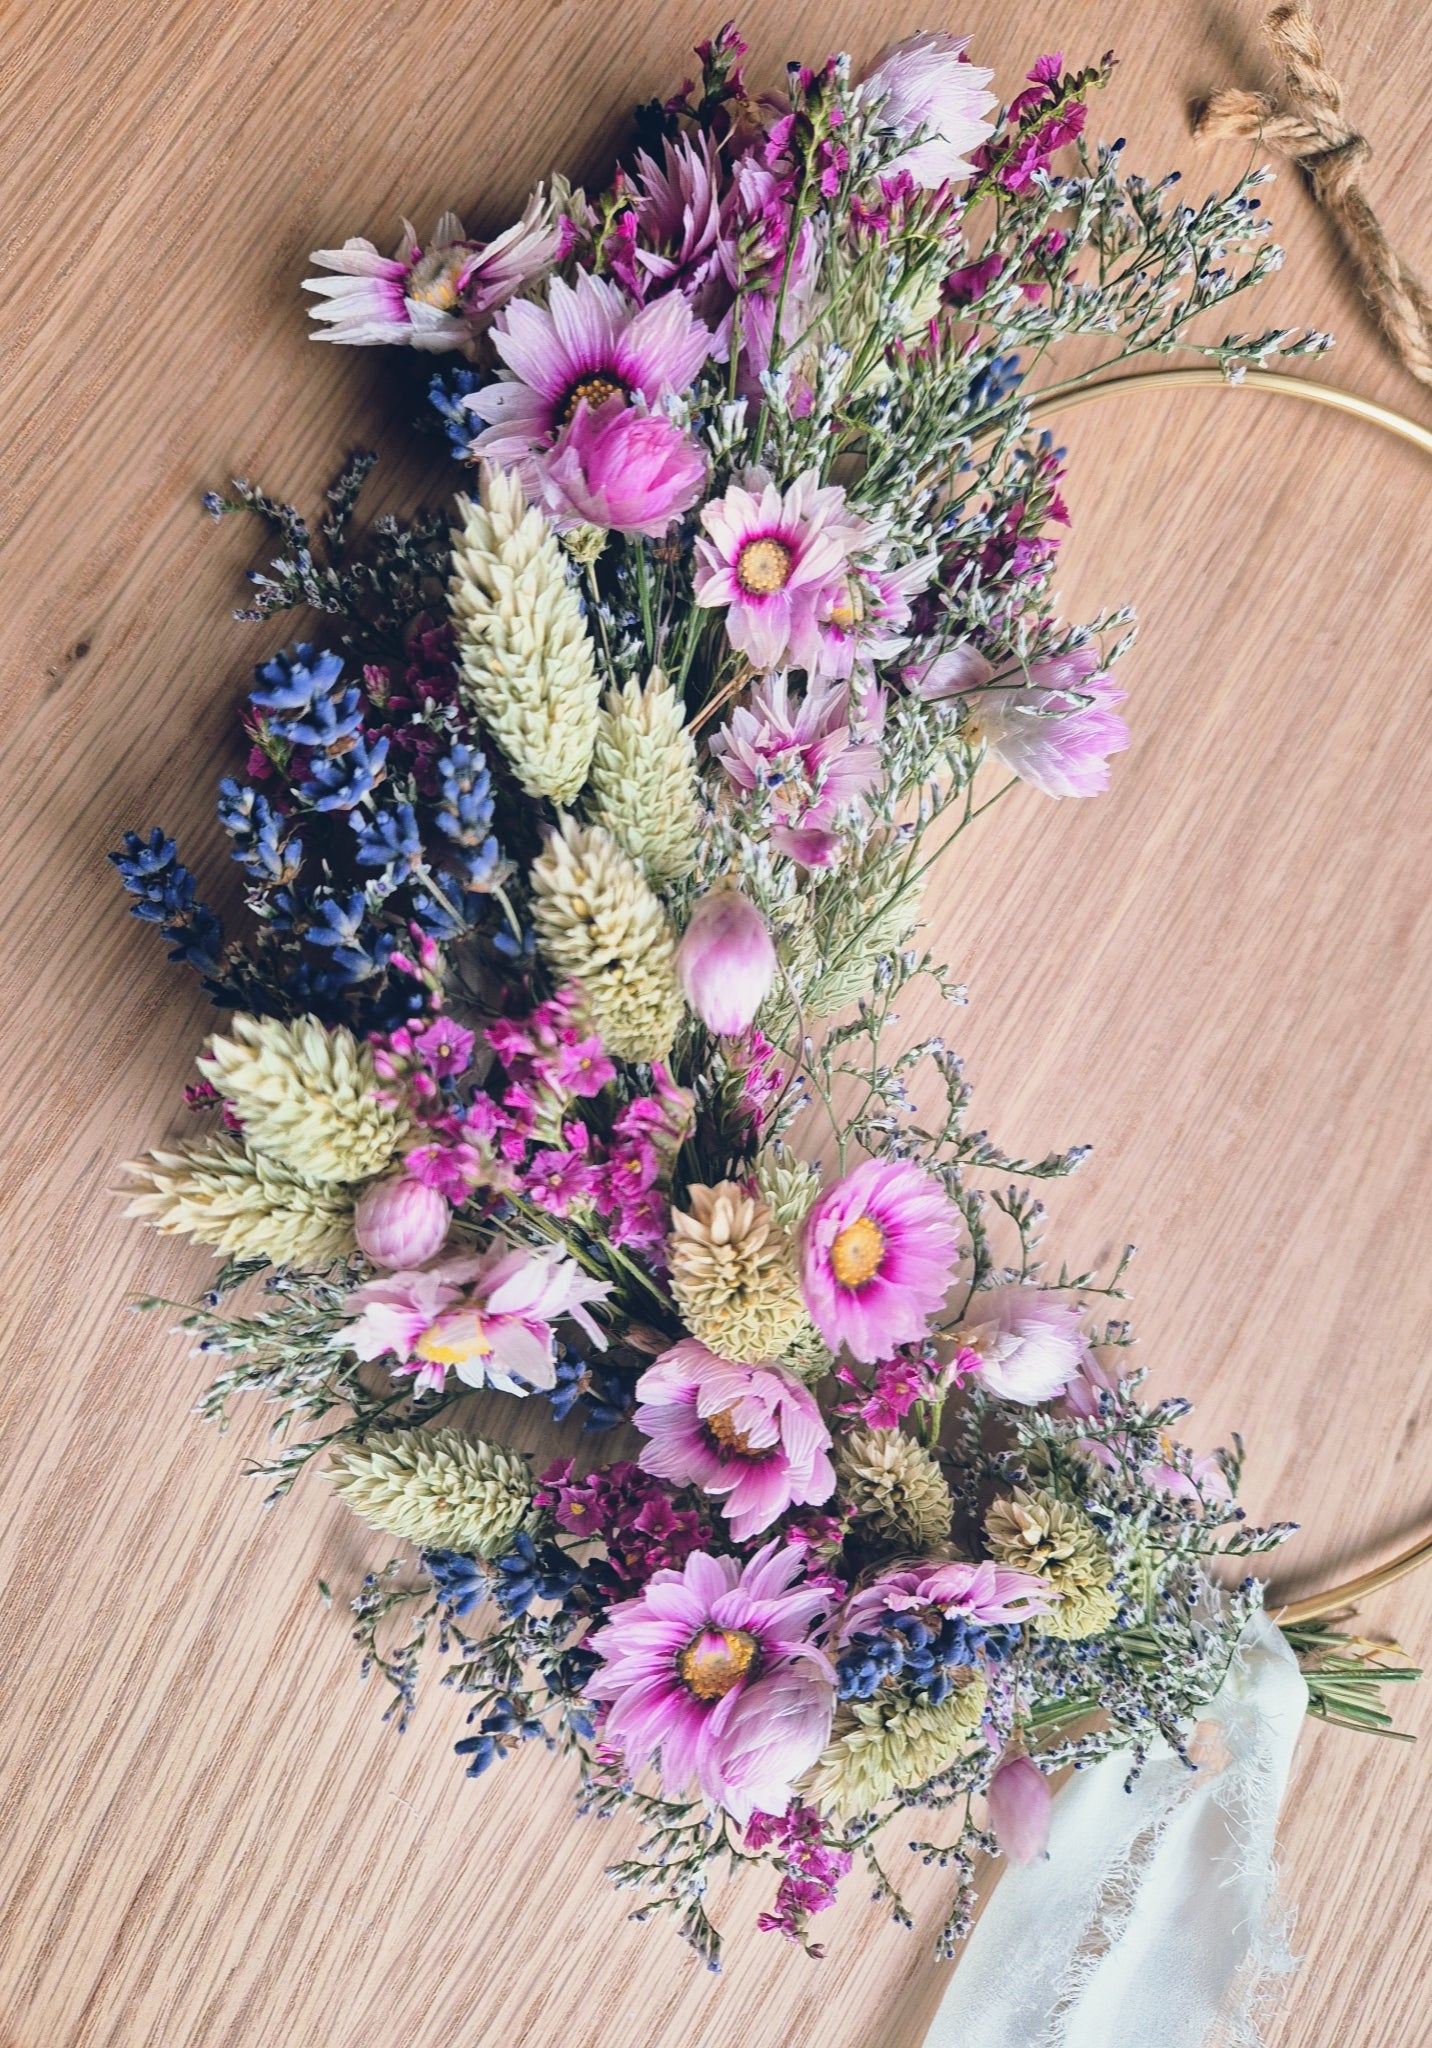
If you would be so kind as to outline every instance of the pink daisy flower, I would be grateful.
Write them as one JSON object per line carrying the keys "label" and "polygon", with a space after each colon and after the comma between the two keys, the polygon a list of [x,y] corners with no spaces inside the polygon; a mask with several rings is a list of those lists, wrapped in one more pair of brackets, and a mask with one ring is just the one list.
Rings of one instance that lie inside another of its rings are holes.
{"label": "pink daisy flower", "polygon": [[639,411],[617,393],[593,408],[583,398],[551,450],[536,458],[543,503],[560,528],[585,523],[625,533],[658,538],[700,498],[706,479],[705,460],[690,438],[665,416]]}
{"label": "pink daisy flower", "polygon": [[698,539],[694,601],[705,607],[725,606],[728,637],[758,670],[769,671],[790,663],[816,674],[824,672],[828,654],[819,629],[820,609],[839,595],[851,552],[867,536],[867,526],[848,511],[841,486],[820,486],[816,470],[810,470],[781,492],[769,481],[756,493],[735,484],[701,510],[706,536]]}
{"label": "pink daisy flower", "polygon": [[523,300],[506,308],[492,325],[492,341],[506,368],[462,403],[484,424],[469,446],[472,456],[519,468],[531,477],[530,451],[548,445],[573,417],[582,399],[594,410],[616,395],[656,409],[665,397],[687,391],[707,358],[711,336],[678,293],[670,293],[640,308],[612,284],[581,271],[572,287],[555,277],[545,305]]}
{"label": "pink daisy flower", "polygon": [[639,1597],[612,1607],[607,1623],[586,1639],[603,1661],[587,1688],[592,1696],[610,1703],[600,1735],[638,1771],[659,1755],[664,1797],[681,1798],[694,1780],[703,1798],[744,1824],[755,1810],[780,1815],[789,1804],[795,1783],[819,1757],[829,1737],[835,1695],[833,1666],[811,1636],[830,1600],[830,1590],[801,1581],[803,1553],[774,1539],[743,1566],[736,1558],[694,1553],[680,1570],[657,1571]]}
{"label": "pink daisy flower", "polygon": [[907,173],[916,185],[928,190],[969,175],[972,167],[966,157],[993,132],[985,116],[995,103],[986,89],[994,73],[964,61],[969,40],[940,32],[923,32],[893,47],[859,89],[860,102],[873,110],[875,125],[911,137],[911,146],[883,167],[884,178]]}
{"label": "pink daisy flower", "polygon": [[649,1439],[640,1456],[641,1469],[679,1485],[694,1483],[708,1494],[725,1497],[723,1511],[735,1541],[744,1542],[765,1530],[792,1505],[814,1505],[829,1499],[835,1488],[835,1473],[828,1454],[832,1439],[811,1392],[779,1368],[736,1365],[717,1357],[696,1339],[685,1339],[663,1354],[637,1381],[635,1424]]}
{"label": "pink daisy flower", "polygon": [[303,287],[322,302],[310,309],[314,320],[327,326],[314,339],[350,345],[405,344],[431,353],[472,348],[480,320],[555,261],[560,233],[539,190],[530,201],[520,221],[486,244],[470,239],[456,213],[443,214],[428,245],[421,246],[409,222],[394,258],[383,258],[371,240],[350,237],[340,249],[312,251],[311,260],[338,275],[304,280]]}
{"label": "pink daisy flower", "polygon": [[1024,686],[990,687],[993,670],[984,656],[966,643],[938,656],[924,667],[905,670],[906,685],[928,701],[963,696],[967,734],[1014,775],[1054,797],[1087,797],[1105,792],[1109,782],[1108,756],[1129,746],[1128,727],[1112,708],[1126,699],[1106,673],[1098,670],[1098,649],[1088,644],[1031,663]]}
{"label": "pink daisy flower", "polygon": [[792,706],[787,676],[783,672],[762,678],[753,691],[749,706],[741,706],[711,739],[709,751],[739,788],[765,794],[771,819],[771,839],[778,849],[807,868],[827,867],[836,857],[841,843],[834,827],[880,782],[880,749],[852,728],[850,688],[822,680],[812,681],[800,702]]}
{"label": "pink daisy flower", "polygon": [[842,1616],[840,1634],[842,1644],[859,1632],[877,1630],[885,1613],[930,1607],[946,1616],[960,1614],[981,1627],[1020,1623],[1050,1610],[1053,1605],[1045,1579],[983,1559],[976,1563],[928,1563],[888,1572],[853,1595]]}
{"label": "pink daisy flower", "polygon": [[802,1230],[802,1289],[807,1308],[832,1352],[846,1345],[854,1357],[869,1364],[886,1357],[902,1344],[921,1342],[953,1279],[960,1249],[959,1213],[937,1179],[910,1161],[870,1159],[818,1198]]}
{"label": "pink daisy flower", "polygon": [[1007,1400],[1032,1405],[1053,1399],[1079,1378],[1089,1349],[1077,1306],[1055,1293],[1015,1284],[994,1287],[975,1295],[960,1325],[950,1334],[959,1347],[958,1362],[988,1392]]}
{"label": "pink daisy flower", "polygon": [[427,1269],[398,1271],[362,1286],[349,1296],[345,1306],[360,1313],[333,1338],[336,1345],[367,1361],[392,1355],[399,1369],[413,1373],[420,1387],[441,1390],[450,1366],[464,1383],[476,1387],[490,1385],[519,1396],[555,1385],[555,1318],[571,1317],[600,1349],[606,1338],[585,1307],[610,1293],[609,1283],[589,1279],[572,1259],[497,1246],[482,1255],[449,1259]]}

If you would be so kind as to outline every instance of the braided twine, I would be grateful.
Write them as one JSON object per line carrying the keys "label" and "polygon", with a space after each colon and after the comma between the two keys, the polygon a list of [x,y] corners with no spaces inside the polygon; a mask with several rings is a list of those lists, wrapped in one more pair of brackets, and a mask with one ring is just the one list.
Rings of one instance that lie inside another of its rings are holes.
{"label": "braided twine", "polygon": [[1336,224],[1359,271],[1363,292],[1390,346],[1408,371],[1423,383],[1432,386],[1432,297],[1390,245],[1359,180],[1373,150],[1344,115],[1340,82],[1325,66],[1320,36],[1304,0],[1283,0],[1266,16],[1264,31],[1285,72],[1280,104],[1268,95],[1233,89],[1215,94],[1196,119],[1195,133],[1201,140],[1242,139],[1270,146],[1303,168],[1315,199]]}

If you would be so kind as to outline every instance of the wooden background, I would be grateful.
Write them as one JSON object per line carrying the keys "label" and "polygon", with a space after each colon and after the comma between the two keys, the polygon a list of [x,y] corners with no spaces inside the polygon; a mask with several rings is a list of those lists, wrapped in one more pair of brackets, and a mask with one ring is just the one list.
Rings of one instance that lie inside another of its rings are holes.
{"label": "wooden background", "polygon": [[[453,205],[495,230],[552,164],[598,173],[631,101],[671,89],[715,19],[692,0],[600,1],[12,0],[3,20],[7,146],[0,172],[0,538],[5,792],[4,1454],[0,1519],[0,2041],[4,2048],[618,2048],[899,2048],[918,2039],[943,1979],[929,1958],[937,1886],[916,1870],[917,1935],[890,1928],[852,1880],[819,1966],[744,1927],[764,1899],[731,1899],[728,1972],[708,1977],[668,1932],[634,1930],[600,1875],[620,1832],[571,1820],[565,1780],[536,1753],[468,1784],[451,1754],[461,1710],[438,1694],[400,1743],[356,1682],[343,1618],[314,1597],[320,1572],[342,1590],[387,1551],[313,1483],[271,1516],[237,1470],[262,1428],[250,1413],[225,1443],[188,1416],[203,1366],[124,1298],[150,1286],[192,1297],[207,1263],[118,1220],[116,1162],[174,1129],[206,1008],[124,907],[103,855],[124,828],[161,821],[231,894],[211,809],[249,667],[278,637],[230,621],[258,536],[201,519],[196,493],[239,471],[310,504],[347,446],[394,448],[416,391],[396,357],[310,347],[297,289],[307,250]],[[957,852],[939,895],[938,936],[975,994],[958,1023],[987,1122],[1012,1149],[1096,1140],[1096,1159],[1055,1201],[1057,1240],[1077,1260],[1138,1239],[1139,1321],[1159,1387],[1196,1397],[1198,1441],[1245,1429],[1251,1507],[1307,1523],[1288,1568],[1303,1588],[1386,1555],[1432,1515],[1429,932],[1428,462],[1365,426],[1255,396],[1124,400],[1059,422],[1073,460],[1062,598],[1075,616],[1133,596],[1146,624],[1127,670],[1135,741],[1105,802],[1055,805],[1023,791]],[[1360,2048],[1425,2040],[1432,1752],[1310,1728],[1300,1751],[1284,1838],[1307,1964],[1275,2048]],[[1029,60],[1056,42],[1079,63],[1116,44],[1125,60],[1094,120],[1150,172],[1183,163],[1195,196],[1244,167],[1237,148],[1201,161],[1186,138],[1187,97],[1210,84],[1262,82],[1258,0],[1064,0],[1049,8],[974,0],[961,22],[1009,95]],[[1379,153],[1371,175],[1389,229],[1432,268],[1432,68],[1419,0],[1328,0],[1330,54]],[[1431,419],[1432,402],[1381,355],[1310,201],[1289,177],[1271,195],[1291,261],[1246,324],[1307,320],[1342,337],[1322,375]],[[747,21],[761,75],[844,43],[860,58],[933,17],[913,0],[758,0]],[[1432,1572],[1375,1602],[1368,1617],[1432,1659]],[[392,465],[396,500],[445,487],[439,462],[426,478]],[[1432,1734],[1432,1688],[1403,1702],[1405,1723]],[[539,1418],[506,1404],[503,1418],[539,1444]]]}

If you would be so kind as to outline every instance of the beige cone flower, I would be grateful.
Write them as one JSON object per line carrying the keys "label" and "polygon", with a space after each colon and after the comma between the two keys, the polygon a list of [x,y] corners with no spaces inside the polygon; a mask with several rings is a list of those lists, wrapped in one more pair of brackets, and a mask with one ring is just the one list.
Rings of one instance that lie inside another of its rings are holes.
{"label": "beige cone flower", "polygon": [[947,1541],[954,1513],[950,1488],[934,1457],[911,1437],[899,1430],[850,1430],[838,1447],[837,1494],[876,1539],[890,1548],[928,1554]]}
{"label": "beige cone flower", "polygon": [[734,1182],[724,1181],[713,1186],[694,1184],[687,1191],[689,1210],[673,1209],[668,1249],[671,1294],[687,1328],[718,1356],[737,1363],[756,1364],[779,1360],[810,1328],[791,1245],[776,1227],[769,1206]]}
{"label": "beige cone flower", "polygon": [[814,1804],[846,1818],[874,1810],[896,1790],[914,1790],[946,1770],[958,1759],[979,1726],[988,1693],[984,1679],[972,1669],[963,1685],[958,1685],[937,1705],[875,1701],[844,1704],[838,1711],[832,1740],[814,1770],[808,1794]]}
{"label": "beige cone flower", "polygon": [[685,725],[682,702],[659,669],[653,669],[644,687],[630,681],[619,691],[609,691],[600,712],[585,809],[589,821],[605,828],[640,868],[653,886],[659,888],[687,875],[695,864],[701,812],[697,786],[695,745]]}
{"label": "beige cone flower", "polygon": [[666,1057],[684,1008],[673,969],[675,938],[663,908],[633,862],[604,829],[565,818],[531,868],[534,919],[541,953],[559,980],[579,983],[593,1025],[609,1052],[628,1061],[651,1061]]}
{"label": "beige cone flower", "polygon": [[197,1063],[202,1074],[236,1110],[249,1145],[307,1180],[330,1183],[358,1183],[379,1175],[388,1166],[407,1131],[407,1120],[397,1108],[377,1099],[378,1079],[370,1049],[343,1026],[331,1030],[311,1015],[291,1022],[241,1015],[234,1017],[230,1036],[214,1035]]}
{"label": "beige cone flower", "polygon": [[1013,1495],[996,1499],[985,1518],[990,1552],[997,1562],[1044,1576],[1059,1599],[1056,1607],[1032,1623],[1042,1634],[1076,1641],[1108,1629],[1118,1612],[1119,1600],[1109,1589],[1114,1564],[1092,1523],[1078,1508],[1041,1489],[1016,1488]]}
{"label": "beige cone flower", "polygon": [[130,1202],[125,1214],[144,1219],[163,1234],[181,1234],[231,1257],[322,1268],[354,1252],[353,1197],[347,1188],[306,1179],[227,1134],[205,1143],[189,1143],[174,1151],[156,1151],[124,1168],[148,1186]]}
{"label": "beige cone flower", "polygon": [[456,503],[462,524],[454,533],[450,598],[466,695],[502,749],[527,793],[570,806],[585,783],[596,739],[600,684],[582,609],[553,529],[539,510],[527,508],[517,475],[484,465],[477,503],[460,496]]}
{"label": "beige cone flower", "polygon": [[528,1462],[514,1452],[451,1428],[432,1432],[414,1428],[335,1451],[328,1467],[333,1484],[351,1508],[376,1528],[419,1545],[495,1555],[504,1550],[531,1513],[533,1488]]}

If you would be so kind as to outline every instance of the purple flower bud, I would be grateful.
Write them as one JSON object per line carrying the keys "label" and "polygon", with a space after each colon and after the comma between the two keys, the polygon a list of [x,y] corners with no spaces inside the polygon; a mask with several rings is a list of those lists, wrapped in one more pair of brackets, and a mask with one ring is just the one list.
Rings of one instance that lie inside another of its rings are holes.
{"label": "purple flower bud", "polygon": [[1047,1855],[1052,1796],[1047,1780],[1029,1756],[1019,1754],[1006,1757],[996,1770],[988,1792],[989,1821],[1002,1854],[1014,1865],[1028,1865]]}
{"label": "purple flower bud", "polygon": [[362,1252],[377,1265],[393,1270],[419,1268],[438,1253],[447,1238],[451,1216],[448,1203],[438,1190],[401,1173],[372,1184],[357,1203],[354,1220],[355,1237]]}
{"label": "purple flower bud", "polygon": [[726,889],[711,892],[697,902],[676,954],[676,971],[687,1004],[710,1030],[724,1037],[748,1030],[771,987],[777,967],[776,949],[757,909],[738,891]]}

